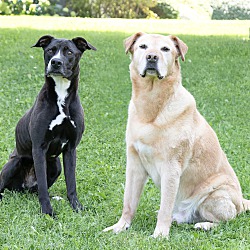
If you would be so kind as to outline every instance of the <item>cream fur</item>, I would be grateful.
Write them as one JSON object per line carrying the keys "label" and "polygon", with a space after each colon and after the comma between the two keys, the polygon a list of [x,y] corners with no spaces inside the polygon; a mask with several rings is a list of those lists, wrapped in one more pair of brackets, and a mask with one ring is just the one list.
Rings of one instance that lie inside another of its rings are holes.
{"label": "cream fur", "polygon": [[[197,110],[194,98],[181,84],[181,74],[178,56],[185,60],[187,46],[178,37],[146,34],[140,32],[126,39],[125,44],[126,51],[131,53],[130,75],[132,82],[132,96],[129,107],[127,129],[126,133],[127,155],[126,180],[123,211],[120,220],[112,226],[105,229],[104,231],[112,230],[117,233],[126,229],[130,226],[135,213],[144,184],[149,175],[161,191],[160,209],[158,213],[157,224],[153,236],[159,236],[168,237],[172,220],[182,223],[197,223],[194,228],[201,228],[207,230],[215,226],[218,222],[232,219],[239,213],[250,208],[250,202],[243,199],[240,184],[221,147],[214,131]],[[149,52],[159,57],[158,65],[159,71],[164,78],[159,80],[157,75],[147,75],[143,78],[140,74],[146,66],[146,57]],[[148,49],[141,49],[140,44],[146,44]],[[169,48],[168,52],[161,51],[164,46]]]}

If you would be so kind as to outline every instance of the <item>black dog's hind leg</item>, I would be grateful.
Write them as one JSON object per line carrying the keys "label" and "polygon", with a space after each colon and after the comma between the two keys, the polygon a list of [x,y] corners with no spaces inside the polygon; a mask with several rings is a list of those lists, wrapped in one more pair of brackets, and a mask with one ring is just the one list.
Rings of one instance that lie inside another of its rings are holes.
{"label": "black dog's hind leg", "polygon": [[61,173],[61,165],[59,157],[56,158],[52,160],[47,160],[47,180],[48,188],[50,188],[54,183],[57,179]]}
{"label": "black dog's hind leg", "polygon": [[3,192],[5,188],[7,188],[11,190],[22,191],[23,189],[22,185],[23,183],[23,178],[21,175],[21,171],[22,163],[21,165],[22,159],[22,157],[15,154],[15,150],[12,155],[10,155],[9,161],[5,164],[0,174],[0,200],[2,197],[1,193]]}

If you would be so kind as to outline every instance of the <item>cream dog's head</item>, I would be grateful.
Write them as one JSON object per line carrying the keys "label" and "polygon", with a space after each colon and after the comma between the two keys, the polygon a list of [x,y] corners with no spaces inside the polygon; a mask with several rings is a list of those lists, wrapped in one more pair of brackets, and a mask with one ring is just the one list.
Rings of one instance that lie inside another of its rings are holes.
{"label": "cream dog's head", "polygon": [[132,61],[130,67],[136,70],[141,77],[158,77],[158,79],[162,79],[168,76],[171,72],[174,63],[177,62],[177,64],[179,55],[184,62],[185,58],[185,55],[188,49],[187,45],[177,37],[170,35],[171,36],[166,36],[155,34],[147,34],[139,32],[125,39],[125,49],[126,53],[130,52],[132,56]]}

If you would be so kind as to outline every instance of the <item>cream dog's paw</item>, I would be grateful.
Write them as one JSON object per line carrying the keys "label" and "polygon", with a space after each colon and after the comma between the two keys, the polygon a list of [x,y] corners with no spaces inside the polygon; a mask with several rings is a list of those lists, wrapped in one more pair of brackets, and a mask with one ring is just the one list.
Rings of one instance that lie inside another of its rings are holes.
{"label": "cream dog's paw", "polygon": [[194,226],[195,229],[199,229],[202,230],[207,231],[214,227],[218,225],[217,223],[207,222],[202,222],[200,223],[196,223]]}
{"label": "cream dog's paw", "polygon": [[130,227],[130,224],[125,221],[124,219],[120,219],[117,223],[112,226],[108,227],[103,230],[103,232],[112,231],[117,234],[118,233],[119,233],[126,230]]}
{"label": "cream dog's paw", "polygon": [[160,237],[168,239],[169,237],[169,228],[164,226],[165,227],[156,227],[152,236],[154,238],[160,238]]}

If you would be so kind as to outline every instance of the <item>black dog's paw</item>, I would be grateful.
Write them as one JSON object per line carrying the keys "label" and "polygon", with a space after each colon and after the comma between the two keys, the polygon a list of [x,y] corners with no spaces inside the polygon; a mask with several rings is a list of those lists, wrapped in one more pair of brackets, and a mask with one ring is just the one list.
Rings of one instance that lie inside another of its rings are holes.
{"label": "black dog's paw", "polygon": [[79,212],[83,210],[84,210],[84,208],[82,204],[81,204],[77,198],[74,199],[70,201],[71,206],[75,212]]}
{"label": "black dog's paw", "polygon": [[53,219],[57,219],[57,215],[53,210],[51,211],[45,211],[47,212],[42,211],[43,214],[47,215]]}
{"label": "black dog's paw", "polygon": [[41,206],[42,213],[45,214],[50,215],[48,216],[54,217],[55,216],[52,208],[50,204],[45,204]]}
{"label": "black dog's paw", "polygon": [[50,221],[53,220],[51,221],[55,220],[59,219],[58,218],[57,214],[53,212],[49,214],[47,213],[48,214],[44,213],[41,213],[42,217],[43,215],[45,219]]}
{"label": "black dog's paw", "polygon": [[0,201],[1,201],[3,197],[1,193],[0,194]]}
{"label": "black dog's paw", "polygon": [[84,207],[79,201],[75,210],[77,212],[79,212],[84,210]]}

